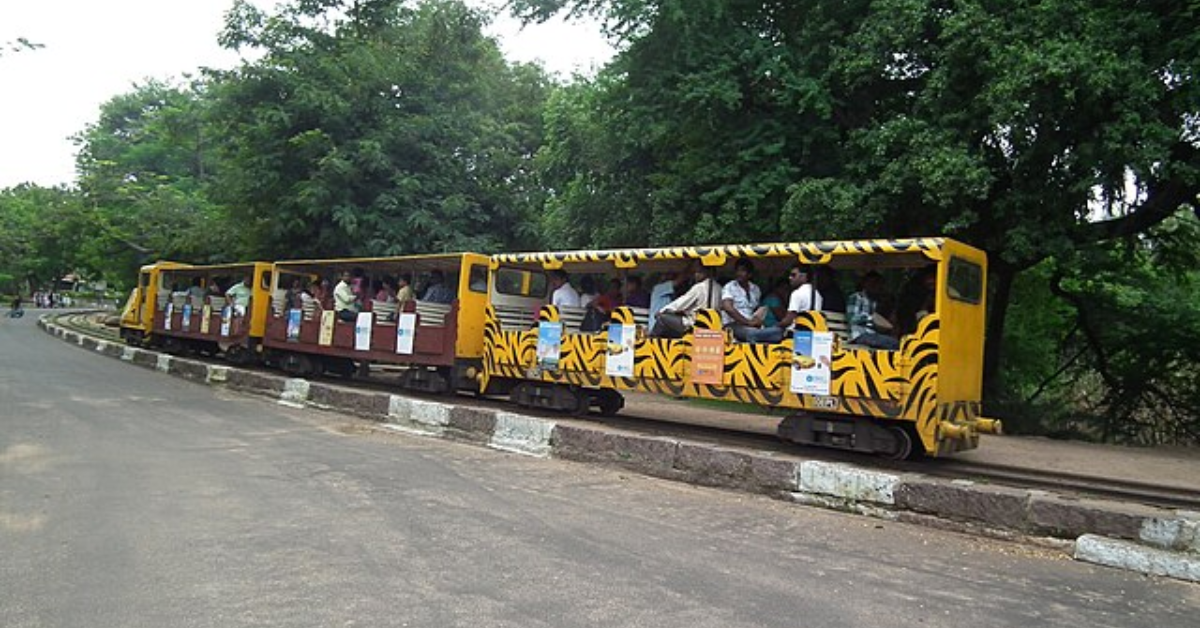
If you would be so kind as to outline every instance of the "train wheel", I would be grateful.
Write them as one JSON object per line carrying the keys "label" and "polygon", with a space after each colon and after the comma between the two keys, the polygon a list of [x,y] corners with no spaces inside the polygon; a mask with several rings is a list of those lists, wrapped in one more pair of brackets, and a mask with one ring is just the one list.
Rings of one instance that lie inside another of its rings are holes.
{"label": "train wheel", "polygon": [[624,406],[624,399],[622,395],[614,390],[608,389],[602,389],[594,392],[594,402],[602,416],[613,416],[619,413]]}
{"label": "train wheel", "polygon": [[912,436],[909,431],[902,426],[888,426],[888,431],[893,437],[897,448],[887,456],[894,460],[904,460],[913,456],[914,445]]}

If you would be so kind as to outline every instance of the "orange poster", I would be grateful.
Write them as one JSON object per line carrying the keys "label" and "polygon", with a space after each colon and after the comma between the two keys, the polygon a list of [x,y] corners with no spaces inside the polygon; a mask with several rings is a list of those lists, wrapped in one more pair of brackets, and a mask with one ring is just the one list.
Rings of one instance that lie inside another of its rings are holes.
{"label": "orange poster", "polygon": [[694,384],[723,385],[723,379],[725,344],[724,332],[716,330],[696,329],[693,336],[692,367],[691,379]]}

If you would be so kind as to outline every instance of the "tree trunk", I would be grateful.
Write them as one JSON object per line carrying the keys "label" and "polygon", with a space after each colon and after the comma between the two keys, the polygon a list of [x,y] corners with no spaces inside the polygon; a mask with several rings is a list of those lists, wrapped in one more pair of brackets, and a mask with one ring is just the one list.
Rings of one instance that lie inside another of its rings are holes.
{"label": "tree trunk", "polygon": [[1009,306],[1012,288],[1017,272],[1013,266],[1002,262],[998,263],[993,262],[992,268],[994,279],[992,283],[992,291],[989,297],[991,306],[987,322],[985,342],[983,391],[985,400],[994,402],[1002,391],[1000,368],[1007,311]]}

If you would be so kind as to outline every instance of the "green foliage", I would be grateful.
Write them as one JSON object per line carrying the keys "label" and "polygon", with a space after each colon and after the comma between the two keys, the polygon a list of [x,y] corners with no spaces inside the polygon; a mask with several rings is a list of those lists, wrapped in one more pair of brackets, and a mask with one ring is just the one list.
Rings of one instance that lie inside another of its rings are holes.
{"label": "green foliage", "polygon": [[277,15],[266,15],[245,4],[235,5],[221,41],[229,47],[257,49],[264,56],[231,72],[212,75],[212,120],[221,137],[221,164],[212,196],[230,208],[232,222],[249,236],[248,247],[266,258],[323,255],[375,255],[454,250],[493,250],[506,245],[531,245],[536,234],[535,212],[543,202],[529,165],[541,139],[541,110],[549,82],[537,67],[507,65],[494,41],[482,35],[483,17],[459,2],[328,2],[289,3]]}
{"label": "green foliage", "polygon": [[88,268],[90,261],[84,252],[85,245],[92,232],[89,214],[82,205],[78,196],[66,188],[47,188],[26,184],[0,191],[0,272],[10,278],[10,282],[23,283],[22,288],[50,285],[71,271]]}

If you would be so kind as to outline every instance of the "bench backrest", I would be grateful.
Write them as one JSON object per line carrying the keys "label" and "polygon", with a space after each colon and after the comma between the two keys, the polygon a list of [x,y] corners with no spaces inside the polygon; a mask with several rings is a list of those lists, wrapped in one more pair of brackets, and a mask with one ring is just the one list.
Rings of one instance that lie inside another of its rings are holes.
{"label": "bench backrest", "polygon": [[378,322],[395,322],[397,317],[397,312],[399,304],[396,302],[388,302],[373,300],[371,302],[372,310],[375,314],[375,320]]}
{"label": "bench backrest", "polygon": [[419,301],[415,301],[415,311],[418,315],[419,325],[424,326],[444,326],[446,316],[451,312],[451,305],[447,304]]}
{"label": "bench backrest", "polygon": [[500,323],[501,329],[505,331],[524,331],[528,330],[534,326],[537,317],[535,311],[529,309],[524,306],[493,304],[493,308],[495,311]]}

